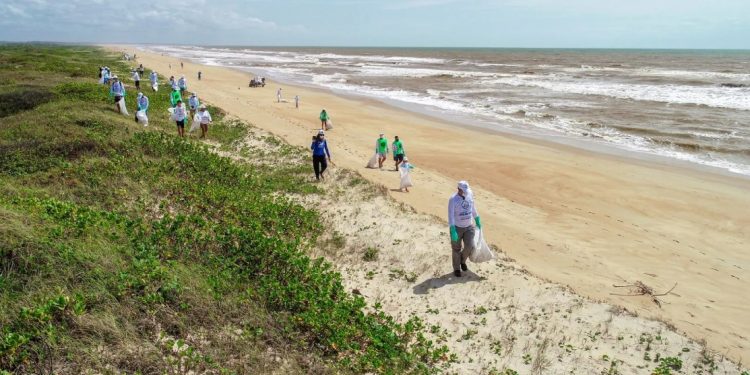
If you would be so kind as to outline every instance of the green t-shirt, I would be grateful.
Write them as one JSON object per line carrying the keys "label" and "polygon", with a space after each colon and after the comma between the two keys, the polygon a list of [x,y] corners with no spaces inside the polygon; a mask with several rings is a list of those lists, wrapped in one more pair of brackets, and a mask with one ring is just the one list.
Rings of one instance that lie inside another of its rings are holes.
{"label": "green t-shirt", "polygon": [[377,152],[383,154],[387,153],[388,142],[386,138],[379,138],[377,142]]}
{"label": "green t-shirt", "polygon": [[176,90],[171,93],[171,102],[172,106],[175,106],[177,103],[177,101],[182,99],[181,95],[179,91]]}
{"label": "green t-shirt", "polygon": [[320,120],[325,121],[329,119],[329,117],[327,113],[328,112],[322,111],[320,115]]}
{"label": "green t-shirt", "polygon": [[404,154],[404,151],[402,142],[399,140],[393,142],[392,147],[394,155],[397,155]]}

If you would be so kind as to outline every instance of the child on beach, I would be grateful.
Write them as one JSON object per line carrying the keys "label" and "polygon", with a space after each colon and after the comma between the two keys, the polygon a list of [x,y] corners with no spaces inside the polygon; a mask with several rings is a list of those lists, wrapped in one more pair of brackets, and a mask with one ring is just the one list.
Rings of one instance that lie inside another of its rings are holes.
{"label": "child on beach", "polygon": [[404,157],[401,165],[400,176],[400,190],[408,193],[409,192],[408,188],[413,186],[410,175],[410,170],[413,169],[413,165],[410,164],[407,157]]}

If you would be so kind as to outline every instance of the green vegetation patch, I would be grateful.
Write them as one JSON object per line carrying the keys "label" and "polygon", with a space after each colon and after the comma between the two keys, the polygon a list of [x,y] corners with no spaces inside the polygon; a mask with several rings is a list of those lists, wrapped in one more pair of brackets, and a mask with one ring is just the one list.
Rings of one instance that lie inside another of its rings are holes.
{"label": "green vegetation patch", "polygon": [[[433,373],[451,359],[445,346],[439,347],[424,337],[424,324],[415,317],[402,325],[376,307],[369,309],[364,298],[346,293],[339,275],[328,262],[305,255],[323,227],[317,212],[285,198],[288,194],[319,194],[310,182],[308,167],[281,161],[272,168],[242,164],[219,156],[203,143],[177,137],[167,117],[168,90],[152,94],[148,129],[113,111],[106,88],[96,84],[96,66],[105,64],[125,71],[127,67],[101,51],[82,47],[0,47],[0,80],[11,93],[18,76],[45,76],[51,100],[6,116],[0,129],[0,369],[21,373],[76,373],[91,372],[160,373],[184,372],[263,373],[282,362],[289,373],[375,372],[380,373]],[[246,125],[228,120],[214,107],[216,125],[209,132],[209,140],[227,148],[246,135]]]}

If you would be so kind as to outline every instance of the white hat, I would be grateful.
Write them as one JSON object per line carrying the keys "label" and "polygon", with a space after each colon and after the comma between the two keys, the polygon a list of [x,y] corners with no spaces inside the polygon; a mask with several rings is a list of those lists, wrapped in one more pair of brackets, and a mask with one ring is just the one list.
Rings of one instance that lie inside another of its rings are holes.
{"label": "white hat", "polygon": [[319,129],[321,130],[318,130],[318,135],[325,135],[325,133],[323,129]]}

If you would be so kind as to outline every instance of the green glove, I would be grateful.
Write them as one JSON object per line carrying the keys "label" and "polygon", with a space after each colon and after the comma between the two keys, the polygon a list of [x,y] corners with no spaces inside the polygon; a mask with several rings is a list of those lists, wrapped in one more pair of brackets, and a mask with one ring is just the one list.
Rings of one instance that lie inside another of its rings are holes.
{"label": "green glove", "polygon": [[478,215],[476,218],[475,216],[475,221],[477,228],[481,230],[482,226],[481,225],[480,217]]}
{"label": "green glove", "polygon": [[459,240],[457,231],[455,226],[450,226],[450,232],[451,240],[452,242],[456,242]]}

